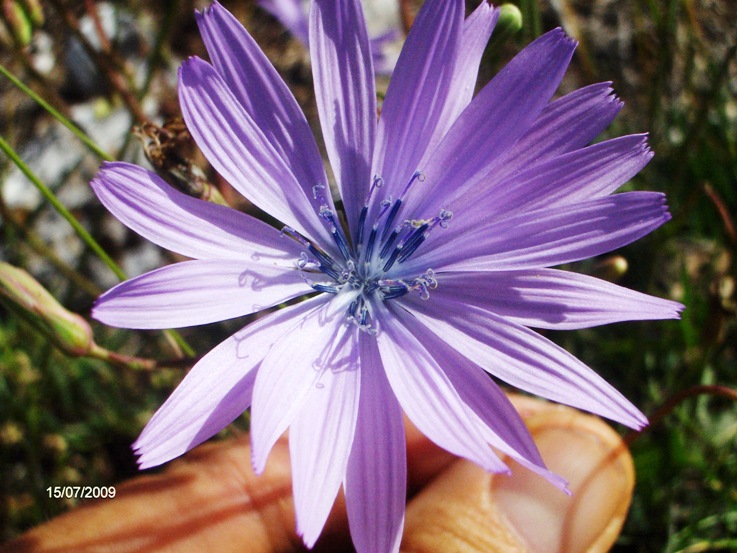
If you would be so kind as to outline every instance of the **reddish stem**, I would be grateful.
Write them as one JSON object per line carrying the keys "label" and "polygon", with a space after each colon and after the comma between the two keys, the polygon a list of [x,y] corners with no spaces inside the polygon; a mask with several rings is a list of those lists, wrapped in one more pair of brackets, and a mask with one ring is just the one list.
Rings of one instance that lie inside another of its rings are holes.
{"label": "reddish stem", "polygon": [[[659,423],[679,405],[689,398],[701,395],[708,395],[724,397],[737,402],[737,390],[726,386],[718,385],[696,385],[680,391],[671,396],[665,403],[654,412],[650,418],[650,428]],[[644,431],[632,431],[625,435],[623,439],[626,444],[630,445],[644,433]]]}

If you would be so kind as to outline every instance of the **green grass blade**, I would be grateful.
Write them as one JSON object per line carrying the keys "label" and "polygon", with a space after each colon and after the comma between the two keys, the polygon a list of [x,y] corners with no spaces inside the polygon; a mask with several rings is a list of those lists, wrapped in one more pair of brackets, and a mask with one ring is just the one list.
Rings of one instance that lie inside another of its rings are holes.
{"label": "green grass blade", "polygon": [[66,127],[99,158],[108,161],[113,161],[113,157],[103,150],[89,137],[78,127],[21,81],[11,73],[0,63],[0,73],[8,79],[15,86],[35,101],[46,111]]}

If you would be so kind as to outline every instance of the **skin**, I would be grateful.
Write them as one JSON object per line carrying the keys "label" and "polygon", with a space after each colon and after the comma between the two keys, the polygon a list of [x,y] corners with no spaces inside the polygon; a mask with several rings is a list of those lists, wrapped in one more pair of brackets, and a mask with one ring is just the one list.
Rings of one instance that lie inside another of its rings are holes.
{"label": "skin", "polygon": [[[569,497],[529,471],[509,462],[513,475],[493,475],[436,447],[409,424],[407,430],[409,495],[402,553],[456,552],[471,553],[516,552],[555,553],[594,553],[608,550],[619,533],[631,500],[634,478],[631,456],[617,434],[599,419],[565,407],[513,395],[512,400],[524,418],[549,468],[568,478],[573,495]],[[200,446],[156,475],[143,475],[118,485],[115,498],[89,502],[32,530],[0,548],[1,552],[171,552],[278,553],[305,551],[295,531],[287,438],[282,438],[273,449],[264,474],[258,477],[251,471],[249,437]],[[352,552],[343,499],[339,497],[314,552]]]}

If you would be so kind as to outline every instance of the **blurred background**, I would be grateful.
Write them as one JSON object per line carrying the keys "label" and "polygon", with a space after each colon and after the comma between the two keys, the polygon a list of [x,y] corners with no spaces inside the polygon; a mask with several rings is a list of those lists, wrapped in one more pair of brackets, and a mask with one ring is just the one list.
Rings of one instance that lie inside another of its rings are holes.
{"label": "blurred background", "polygon": [[[602,138],[648,131],[655,159],[625,188],[666,192],[674,220],[637,243],[615,253],[569,267],[644,292],[681,301],[688,306],[681,321],[632,322],[567,333],[545,333],[598,371],[649,416],[667,404],[662,417],[631,443],[638,479],[631,511],[615,551],[650,552],[737,551],[737,402],[719,395],[717,386],[737,388],[737,270],[737,3],[729,0],[518,0],[522,29],[493,39],[482,64],[479,85],[485,84],[525,43],[559,25],[580,43],[560,92],[608,80],[626,106]],[[104,157],[152,164],[172,183],[194,195],[226,202],[246,211],[252,209],[208,168],[179,119],[175,71],[186,55],[206,56],[192,12],[205,2],[2,0],[0,31],[0,132],[4,153],[0,155],[0,260],[24,269],[44,285],[62,306],[87,318],[94,298],[125,275],[133,276],[178,259],[139,238],[109,217],[87,186]],[[120,331],[90,323],[99,352],[88,346],[86,322],[74,318],[69,324],[85,337],[83,346],[68,343],[73,330],[55,334],[32,317],[20,316],[17,301],[0,297],[0,542],[75,505],[80,500],[49,498],[49,486],[114,484],[137,473],[130,446],[148,419],[184,375],[192,360],[246,323],[246,319],[173,333]],[[288,83],[317,131],[308,54],[296,27],[286,30],[284,16],[249,1],[222,1],[251,32]],[[386,88],[397,46],[422,1],[369,0],[381,67],[380,90]],[[31,97],[34,93],[74,124],[98,147],[88,146]],[[221,434],[242,433],[247,427],[247,415]],[[13,75],[34,92],[20,90]],[[468,0],[469,11],[479,2]]]}

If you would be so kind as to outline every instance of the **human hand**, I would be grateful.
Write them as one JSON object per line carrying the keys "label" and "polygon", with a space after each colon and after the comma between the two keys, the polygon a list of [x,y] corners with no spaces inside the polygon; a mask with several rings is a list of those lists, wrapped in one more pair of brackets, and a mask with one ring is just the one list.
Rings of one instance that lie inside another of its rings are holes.
{"label": "human hand", "polygon": [[[635,477],[630,455],[616,433],[599,419],[568,408],[518,396],[510,396],[531,432],[549,468],[570,480],[571,498],[539,477],[507,460],[514,473],[510,476],[489,474],[470,462],[453,457],[412,428],[407,429],[409,496],[402,549],[404,553],[456,552],[479,553],[510,552],[523,553],[593,553],[607,551],[620,532],[630,501]],[[89,503],[35,528],[0,549],[4,553],[40,552],[75,553],[110,551],[131,553],[168,551],[189,552],[291,553],[305,550],[295,530],[287,440],[283,438],[275,445],[263,476],[256,476],[251,469],[249,437],[200,446],[157,475],[142,475],[117,486],[117,496]],[[339,497],[313,553],[352,551],[344,505]]]}

